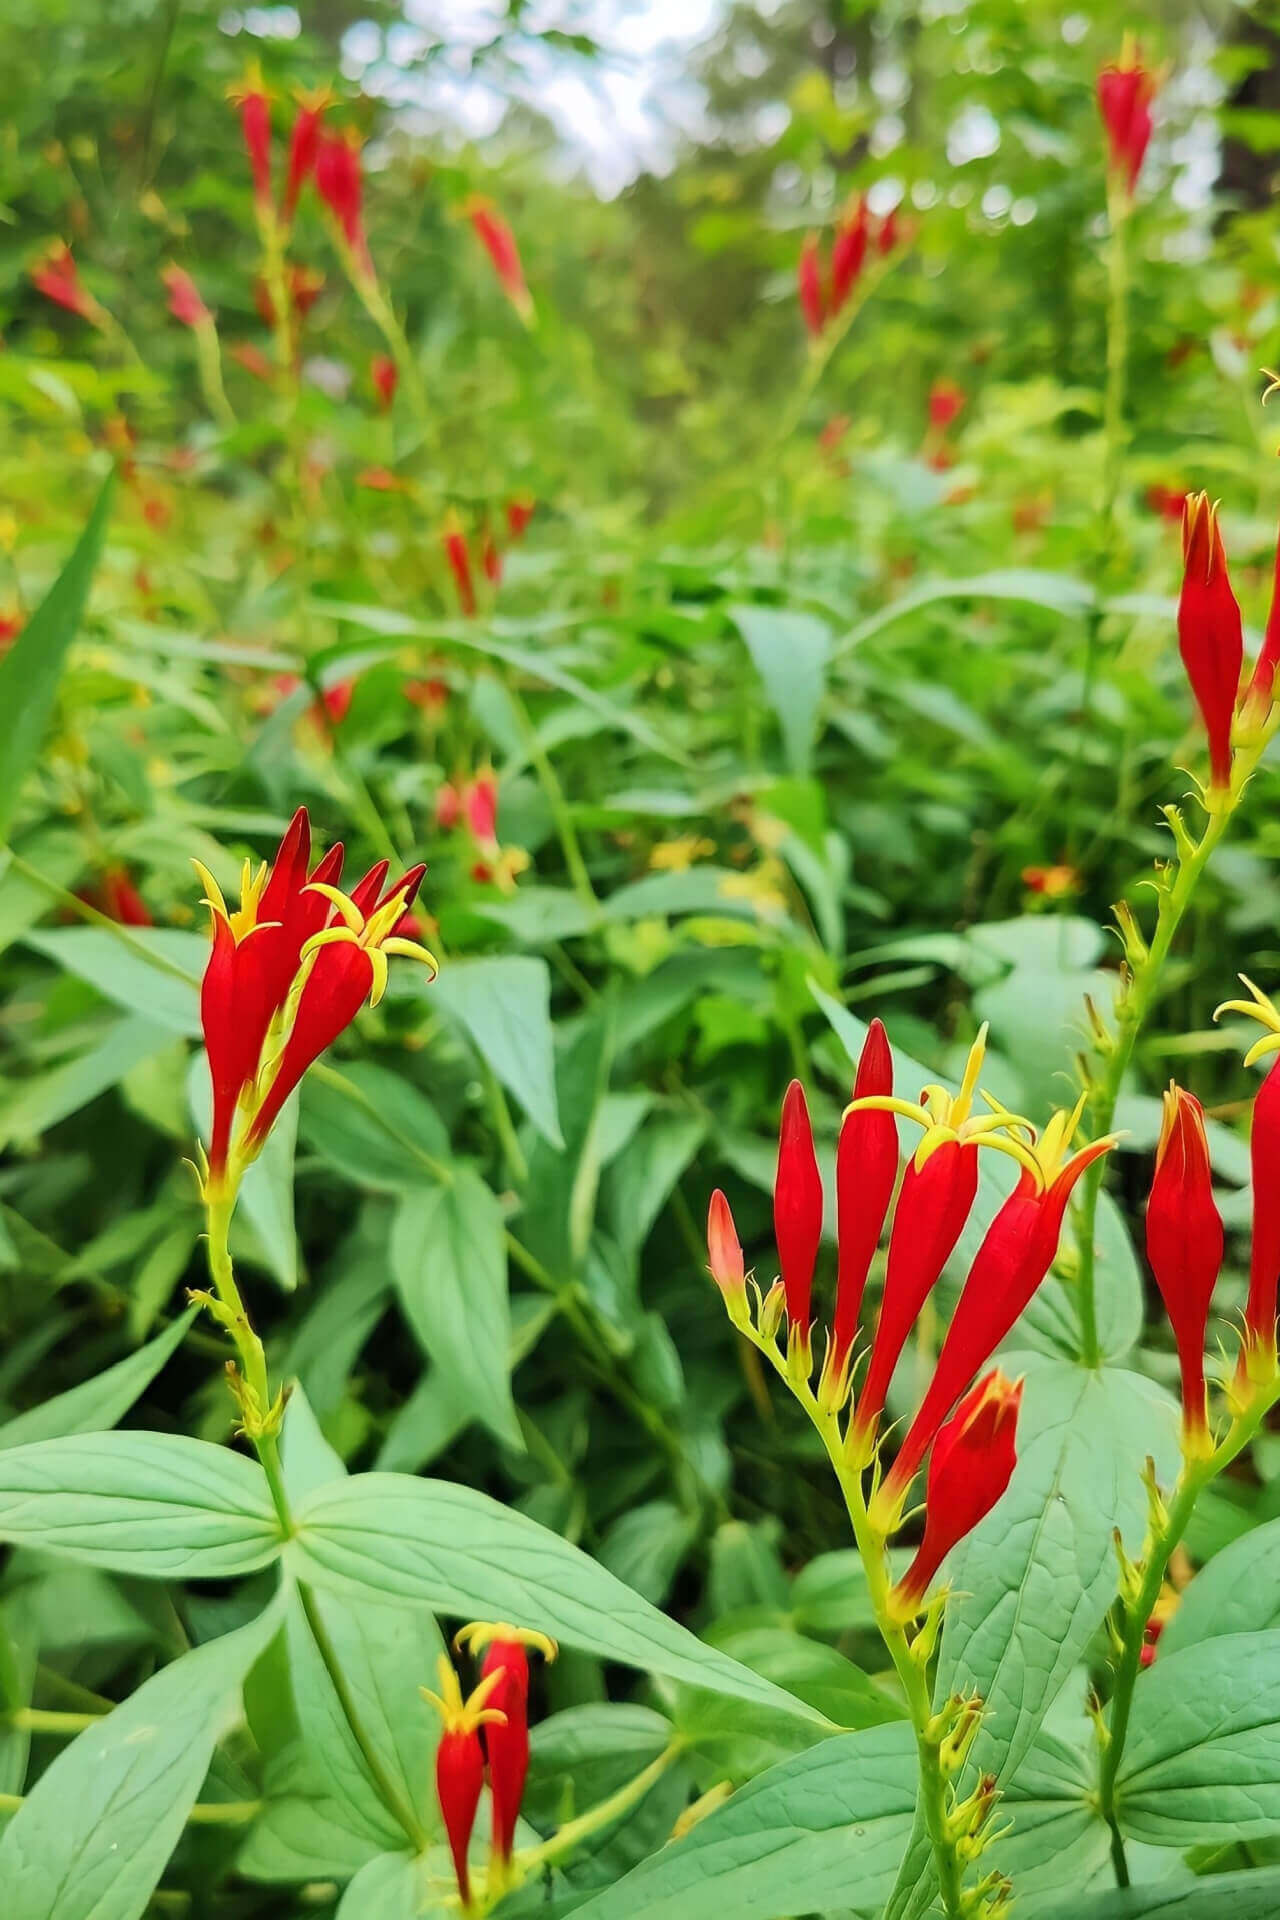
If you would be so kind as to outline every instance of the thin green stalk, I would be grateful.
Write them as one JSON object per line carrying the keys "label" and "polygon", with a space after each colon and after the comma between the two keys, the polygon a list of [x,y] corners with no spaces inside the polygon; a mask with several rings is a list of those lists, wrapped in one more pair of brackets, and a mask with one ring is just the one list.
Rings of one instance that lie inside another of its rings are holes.
{"label": "thin green stalk", "polygon": [[1115,519],[1127,446],[1126,413],[1129,348],[1128,305],[1129,285],[1128,224],[1133,205],[1124,183],[1113,179],[1108,188],[1109,241],[1107,251],[1108,304],[1107,309],[1106,364],[1103,421],[1104,449],[1101,546],[1105,563],[1114,545]]}
{"label": "thin green stalk", "polygon": [[[186,1816],[188,1824],[207,1825],[235,1825],[246,1824],[253,1820],[262,1809],[263,1804],[260,1800],[197,1803],[190,1807]],[[23,1805],[25,1796],[14,1793],[0,1793],[0,1812],[16,1813]]]}
{"label": "thin green stalk", "polygon": [[103,1717],[101,1713],[62,1711],[27,1707],[14,1709],[7,1717],[8,1724],[20,1730],[37,1733],[73,1736],[99,1723]]}
{"label": "thin green stalk", "polygon": [[524,1188],[528,1179],[528,1164],[519,1141],[503,1089],[492,1069],[484,1062],[483,1071],[490,1112],[511,1178],[517,1187]]}
{"label": "thin green stalk", "polygon": [[644,1769],[610,1796],[558,1829],[556,1833],[539,1845],[518,1854],[516,1859],[518,1866],[527,1871],[558,1861],[592,1835],[616,1821],[636,1806],[662,1777],[679,1755],[681,1743],[676,1739]]}
{"label": "thin green stalk", "polygon": [[577,896],[593,913],[598,910],[598,903],[560,780],[520,697],[509,685],[507,691],[525,737],[529,756],[551,812],[567,870]]}

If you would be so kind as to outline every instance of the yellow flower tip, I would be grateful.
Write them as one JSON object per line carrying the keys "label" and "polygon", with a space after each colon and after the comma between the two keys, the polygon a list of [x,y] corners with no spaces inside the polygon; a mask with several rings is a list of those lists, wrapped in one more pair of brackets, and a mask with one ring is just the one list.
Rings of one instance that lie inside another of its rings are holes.
{"label": "yellow flower tip", "polygon": [[230,924],[230,918],[221,889],[209,870],[202,862],[193,857],[192,862],[204,891],[202,903],[208,907],[212,914],[219,916]]}
{"label": "yellow flower tip", "polygon": [[345,926],[358,934],[363,932],[366,924],[365,919],[357,906],[341,889],[327,882],[309,882],[303,890],[320,894],[337,911]]}
{"label": "yellow flower tip", "polygon": [[447,1656],[442,1653],[439,1657],[437,1667],[440,1689],[439,1693],[425,1687],[418,1689],[423,1698],[438,1711],[447,1732],[473,1731],[485,1724],[506,1725],[507,1717],[503,1711],[488,1706],[487,1702],[503,1677],[500,1669],[485,1677],[468,1697],[464,1699],[459,1678]]}
{"label": "yellow flower tip", "polygon": [[535,1629],[524,1629],[507,1622],[477,1622],[468,1623],[455,1634],[453,1643],[456,1649],[465,1649],[475,1655],[497,1640],[510,1641],[539,1652],[548,1663],[554,1661],[558,1655],[558,1643],[545,1633]]}

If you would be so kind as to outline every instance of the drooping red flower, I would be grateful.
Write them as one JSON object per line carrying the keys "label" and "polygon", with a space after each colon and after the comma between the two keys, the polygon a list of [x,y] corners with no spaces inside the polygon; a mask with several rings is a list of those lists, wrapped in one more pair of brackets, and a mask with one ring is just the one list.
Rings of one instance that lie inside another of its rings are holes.
{"label": "drooping red flower", "polygon": [[740,1296],[745,1290],[745,1272],[743,1252],[727,1199],[719,1188],[712,1193],[708,1211],[707,1230],[708,1263],[713,1279],[726,1296]]}
{"label": "drooping red flower", "polygon": [[394,399],[398,383],[398,371],[394,360],[388,355],[376,352],[370,360],[370,377],[383,412],[389,410]]}
{"label": "drooping red flower", "polygon": [[243,81],[228,91],[228,98],[240,108],[242,134],[250,165],[256,206],[260,215],[273,213],[271,169],[271,139],[270,96],[263,82],[260,68],[255,61],[248,70]]}
{"label": "drooping red flower", "polygon": [[458,1675],[443,1653],[438,1662],[440,1694],[421,1688],[422,1695],[434,1705],[445,1723],[437,1750],[435,1773],[437,1794],[463,1910],[471,1909],[471,1892],[468,1854],[485,1773],[485,1757],[480,1730],[492,1731],[504,1719],[501,1709],[491,1701],[499,1683],[498,1675],[486,1677],[464,1701]]}
{"label": "drooping red flower", "polygon": [[822,334],[827,316],[827,304],[823,281],[823,265],[817,236],[811,233],[806,235],[797,261],[797,287],[800,304],[806,328],[811,337],[815,339]]}
{"label": "drooping red flower", "polygon": [[1224,1240],[1222,1221],[1213,1198],[1211,1169],[1202,1107],[1195,1097],[1173,1084],[1164,1095],[1164,1114],[1146,1220],[1146,1252],[1174,1332],[1182,1381],[1184,1447],[1191,1453],[1206,1453],[1212,1445],[1208,1431],[1204,1349],[1210,1300],[1222,1263]]}
{"label": "drooping red flower", "polygon": [[832,245],[830,286],[832,314],[839,314],[854,289],[863,270],[870,240],[870,220],[865,198],[860,197],[851,211],[847,212],[838,228]]}
{"label": "drooping red flower", "polygon": [[532,318],[533,308],[515,238],[511,228],[490,201],[474,196],[467,204],[465,210],[476,236],[488,255],[504,292],[516,311],[527,324]]}
{"label": "drooping red flower", "polygon": [[295,96],[297,109],[290,137],[285,187],[282,202],[282,215],[286,224],[292,223],[303,186],[314,169],[322,118],[334,98],[327,86],[313,91],[298,90]]}
{"label": "drooping red flower", "polygon": [[457,515],[450,511],[446,518],[442,536],[442,542],[449,567],[454,580],[460,608],[465,617],[475,617],[477,604],[467,539]]}
{"label": "drooping red flower", "polygon": [[[832,1369],[838,1376],[852,1348],[857,1329],[866,1280],[891,1201],[899,1167],[897,1126],[891,1111],[851,1108],[841,1124],[836,1167],[838,1271],[832,1345]],[[859,1061],[853,1094],[854,1100],[893,1093],[892,1056],[883,1024],[876,1018],[869,1025]]]}
{"label": "drooping red flower", "polygon": [[886,1523],[901,1507],[913,1479],[942,1422],[1018,1320],[1049,1271],[1058,1248],[1065,1212],[1072,1190],[1089,1165],[1115,1146],[1115,1136],[1106,1136],[1067,1158],[1067,1150],[1082,1115],[1079,1104],[1071,1113],[1054,1115],[1035,1151],[1040,1170],[1037,1176],[1024,1167],[1014,1190],[999,1209],[977,1251],[943,1343],[931,1383],[874,1502],[877,1518]]}
{"label": "drooping red flower", "polygon": [[823,1213],[823,1192],[804,1089],[797,1079],[790,1083],[782,1107],[773,1204],[775,1235],[789,1324],[805,1339],[810,1324],[812,1280],[821,1236]]}
{"label": "drooping red flower", "polygon": [[1212,788],[1229,789],[1232,763],[1231,732],[1243,665],[1243,637],[1240,609],[1232,592],[1216,509],[1203,492],[1186,497],[1183,522],[1184,575],[1178,609],[1179,650],[1208,735]]}
{"label": "drooping red flower", "polygon": [[1153,127],[1150,108],[1155,92],[1155,83],[1151,74],[1142,66],[1136,50],[1126,49],[1119,61],[1105,66],[1097,77],[1097,98],[1108,141],[1110,167],[1132,194],[1141,169]]}
{"label": "drooping red flower", "polygon": [[911,1566],[889,1595],[890,1614],[903,1624],[918,1613],[944,1557],[987,1516],[1008,1487],[1016,1462],[1016,1427],[1023,1383],[1010,1383],[997,1368],[973,1388],[939,1432],[933,1446],[927,1478],[924,1535]]}
{"label": "drooping red flower", "polygon": [[496,1710],[484,1728],[484,1745],[488,1763],[494,1851],[501,1862],[510,1861],[529,1764],[529,1677],[528,1649],[537,1649],[549,1662],[557,1656],[556,1642],[540,1632],[521,1629],[505,1623],[475,1622],[464,1628],[457,1637],[457,1644],[468,1646],[474,1654],[484,1648],[480,1685],[491,1708]]}
{"label": "drooping red flower", "polygon": [[161,277],[168,296],[168,309],[171,315],[183,325],[193,329],[210,320],[212,316],[191,276],[174,263],[170,263],[162,270]]}
{"label": "drooping red flower", "polygon": [[69,248],[60,241],[51,244],[30,270],[30,277],[37,290],[50,301],[95,325],[101,324],[101,309],[81,283],[75,261]]}
{"label": "drooping red flower", "polygon": [[314,160],[314,173],[317,190],[336,221],[358,268],[363,272],[372,272],[372,266],[363,225],[363,179],[359,136],[350,128],[331,137],[318,129]]}
{"label": "drooping red flower", "polygon": [[523,536],[534,514],[536,504],[532,495],[524,494],[513,497],[506,502],[505,515],[509,536],[514,541],[519,541]]}

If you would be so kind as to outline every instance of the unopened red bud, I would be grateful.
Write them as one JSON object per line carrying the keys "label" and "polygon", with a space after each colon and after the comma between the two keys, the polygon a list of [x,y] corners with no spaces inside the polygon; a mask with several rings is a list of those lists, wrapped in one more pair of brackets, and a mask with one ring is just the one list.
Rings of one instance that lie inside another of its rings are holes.
{"label": "unopened red bud", "polygon": [[709,1204],[707,1228],[708,1264],[714,1280],[726,1295],[741,1293],[745,1288],[744,1256],[727,1199],[720,1189],[715,1189]]}
{"label": "unopened red bud", "polygon": [[1204,1349],[1210,1301],[1223,1259],[1224,1229],[1213,1197],[1211,1168],[1202,1106],[1191,1094],[1173,1084],[1165,1094],[1163,1120],[1146,1220],[1147,1255],[1174,1332],[1182,1381],[1184,1446],[1191,1452],[1204,1452],[1209,1445],[1204,1360]]}
{"label": "unopened red bud", "polygon": [[1222,790],[1230,786],[1232,756],[1231,733],[1243,666],[1243,639],[1241,614],[1231,587],[1216,510],[1204,493],[1187,496],[1183,521],[1184,574],[1178,609],[1178,626],[1180,653],[1208,736],[1212,787]]}
{"label": "unopened red bud", "polygon": [[785,1096],[781,1119],[773,1205],[775,1233],[788,1319],[791,1326],[806,1335],[810,1322],[812,1281],[821,1235],[823,1212],[823,1192],[804,1091],[799,1081],[792,1081]]}

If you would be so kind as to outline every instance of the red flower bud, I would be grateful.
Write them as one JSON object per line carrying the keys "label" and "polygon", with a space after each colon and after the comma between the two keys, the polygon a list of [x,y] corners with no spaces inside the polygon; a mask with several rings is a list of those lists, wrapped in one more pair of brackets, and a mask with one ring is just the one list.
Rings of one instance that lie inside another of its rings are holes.
{"label": "red flower bud", "polygon": [[1240,683],[1243,660],[1243,640],[1240,610],[1232,591],[1216,511],[1204,493],[1187,496],[1183,521],[1184,575],[1178,609],[1179,650],[1208,735],[1212,787],[1228,788],[1231,774],[1231,730]]}
{"label": "red flower bud", "polygon": [[296,96],[298,108],[291,132],[282,212],[285,223],[292,223],[303,185],[314,169],[321,124],[323,116],[333,97],[328,88],[321,88],[313,92],[299,91]]}
{"label": "red flower bud", "polygon": [[930,427],[937,433],[942,433],[951,425],[963,408],[966,398],[964,391],[953,381],[947,378],[939,378],[934,381],[930,389],[928,400],[928,415]]}
{"label": "red flower bud", "polygon": [[865,198],[860,198],[851,214],[847,215],[836,233],[831,256],[831,310],[833,314],[839,313],[859,279],[865,262],[870,236],[869,217]]}
{"label": "red flower bud", "polygon": [[477,605],[469,552],[466,536],[456,515],[451,512],[446,518],[442,539],[448,564],[453,577],[461,611],[468,618],[476,615]]}
{"label": "red flower bud", "polygon": [[1015,1437],[1023,1383],[1011,1383],[996,1369],[975,1386],[939,1432],[933,1448],[928,1469],[924,1536],[911,1566],[890,1594],[890,1612],[902,1623],[918,1612],[944,1557],[981,1522],[1007,1489],[1016,1462]]}
{"label": "red flower bud", "polygon": [[484,1677],[467,1700],[463,1698],[458,1675],[443,1653],[437,1662],[441,1689],[439,1695],[423,1687],[420,1692],[440,1712],[444,1725],[436,1756],[436,1788],[463,1910],[470,1909],[471,1899],[468,1853],[485,1772],[485,1756],[481,1741],[481,1727],[490,1734],[505,1718],[492,1698],[500,1683],[500,1675]]}
{"label": "red flower bud", "polygon": [[394,361],[387,355],[379,353],[372,356],[370,364],[370,376],[381,407],[385,411],[391,407],[398,384],[398,371]]}
{"label": "red flower bud", "polygon": [[532,496],[527,494],[514,497],[506,503],[505,516],[509,535],[513,541],[519,541],[523,536],[533,516],[536,504]]}
{"label": "red flower bud", "polygon": [[810,335],[815,338],[822,334],[826,318],[826,300],[823,286],[822,263],[817,237],[812,233],[805,236],[797,264],[797,285],[800,304],[806,327]]}
{"label": "red flower bud", "polygon": [[[889,1208],[899,1169],[897,1125],[891,1112],[869,1109],[848,1112],[843,1120],[837,1150],[836,1177],[838,1241],[838,1275],[833,1325],[832,1368],[838,1375],[852,1347],[857,1330],[865,1283]],[[855,1101],[874,1096],[893,1094],[892,1057],[883,1024],[877,1018],[870,1023],[859,1061],[853,1096]]]}
{"label": "red flower bud", "polygon": [[99,323],[101,311],[80,281],[76,264],[69,248],[63,242],[54,242],[31,269],[32,282],[45,298],[95,325]]}
{"label": "red flower bud", "polygon": [[434,806],[434,815],[436,823],[443,831],[450,831],[458,824],[462,817],[463,807],[462,795],[457,786],[450,782],[443,782],[437,791]]}
{"label": "red flower bud", "polygon": [[895,207],[884,216],[880,224],[876,238],[877,249],[881,256],[887,256],[895,250],[900,240],[900,222],[899,209]]}
{"label": "red flower bud", "polygon": [[914,1157],[908,1164],[895,1209],[889,1248],[885,1287],[865,1382],[855,1409],[854,1428],[863,1444],[874,1434],[896,1366],[911,1329],[961,1234],[977,1193],[977,1146],[953,1139],[937,1144],[920,1165]]}
{"label": "red flower bud", "polygon": [[510,1860],[529,1763],[530,1750],[528,1720],[529,1667],[524,1647],[518,1640],[494,1639],[482,1662],[482,1678],[495,1677],[497,1682],[490,1697],[493,1706],[505,1715],[505,1721],[489,1724],[484,1732],[492,1803],[494,1847],[500,1859]]}
{"label": "red flower bud", "polygon": [[104,877],[102,885],[103,908],[108,915],[122,925],[139,926],[150,926],[154,924],[153,917],[132,878],[124,868],[114,867]]}
{"label": "red flower bud", "polygon": [[492,770],[479,774],[468,783],[463,795],[463,806],[468,826],[474,838],[484,846],[497,847],[498,784]]}
{"label": "red flower bud", "polygon": [[744,1256],[727,1199],[720,1189],[715,1189],[709,1202],[707,1228],[708,1264],[713,1278],[725,1296],[742,1294],[745,1289]]}
{"label": "red flower bud", "polygon": [[363,226],[363,184],[359,136],[349,129],[340,135],[328,136],[318,130],[314,161],[314,171],[317,190],[336,221],[360,271],[371,274],[372,267]]}
{"label": "red flower bud", "polygon": [[1280,541],[1277,546],[1271,603],[1263,643],[1248,686],[1245,704],[1251,715],[1258,720],[1265,719],[1272,705],[1276,668],[1280,661]]}
{"label": "red flower bud", "polygon": [[477,197],[468,202],[465,210],[475,233],[489,257],[504,292],[520,316],[528,323],[532,317],[533,310],[516,241],[510,227],[489,201]]}
{"label": "red flower bud", "polygon": [[1150,105],[1155,93],[1154,79],[1127,50],[1119,62],[1104,67],[1097,77],[1097,98],[1109,145],[1109,165],[1132,193],[1139,175],[1153,126]]}
{"label": "red flower bud", "polygon": [[1222,1222],[1213,1198],[1209,1154],[1201,1104],[1184,1090],[1172,1084],[1164,1098],[1164,1114],[1146,1220],[1146,1252],[1174,1332],[1182,1379],[1184,1445],[1191,1451],[1203,1451],[1209,1446],[1204,1365],[1204,1349],[1209,1306],[1222,1261],[1224,1241]]}
{"label": "red flower bud", "polygon": [[789,1324],[806,1336],[809,1328],[812,1279],[821,1235],[823,1212],[823,1192],[804,1091],[798,1080],[790,1082],[782,1108],[773,1204],[774,1227]]}
{"label": "red flower bud", "polygon": [[1162,518],[1182,524],[1187,496],[1186,489],[1173,487],[1158,483],[1147,488],[1145,499],[1147,506]]}
{"label": "red flower bud", "polygon": [[1276,1348],[1277,1289],[1280,1278],[1280,1060],[1276,1060],[1254,1099],[1250,1142],[1252,1176],[1253,1218],[1249,1291],[1245,1314],[1245,1351],[1242,1355],[1242,1369],[1249,1349],[1254,1347],[1274,1363]]}
{"label": "red flower bud", "polygon": [[255,61],[239,85],[229,90],[228,97],[240,107],[242,134],[251,169],[255,201],[260,215],[272,210],[270,98],[263,83],[260,69]]}
{"label": "red flower bud", "polygon": [[487,580],[494,586],[500,585],[503,570],[502,557],[490,531],[487,527],[483,534],[481,544],[481,566]]}
{"label": "red flower bud", "polygon": [[173,262],[162,269],[161,278],[168,294],[168,309],[171,315],[186,327],[195,328],[212,317],[191,276]]}

